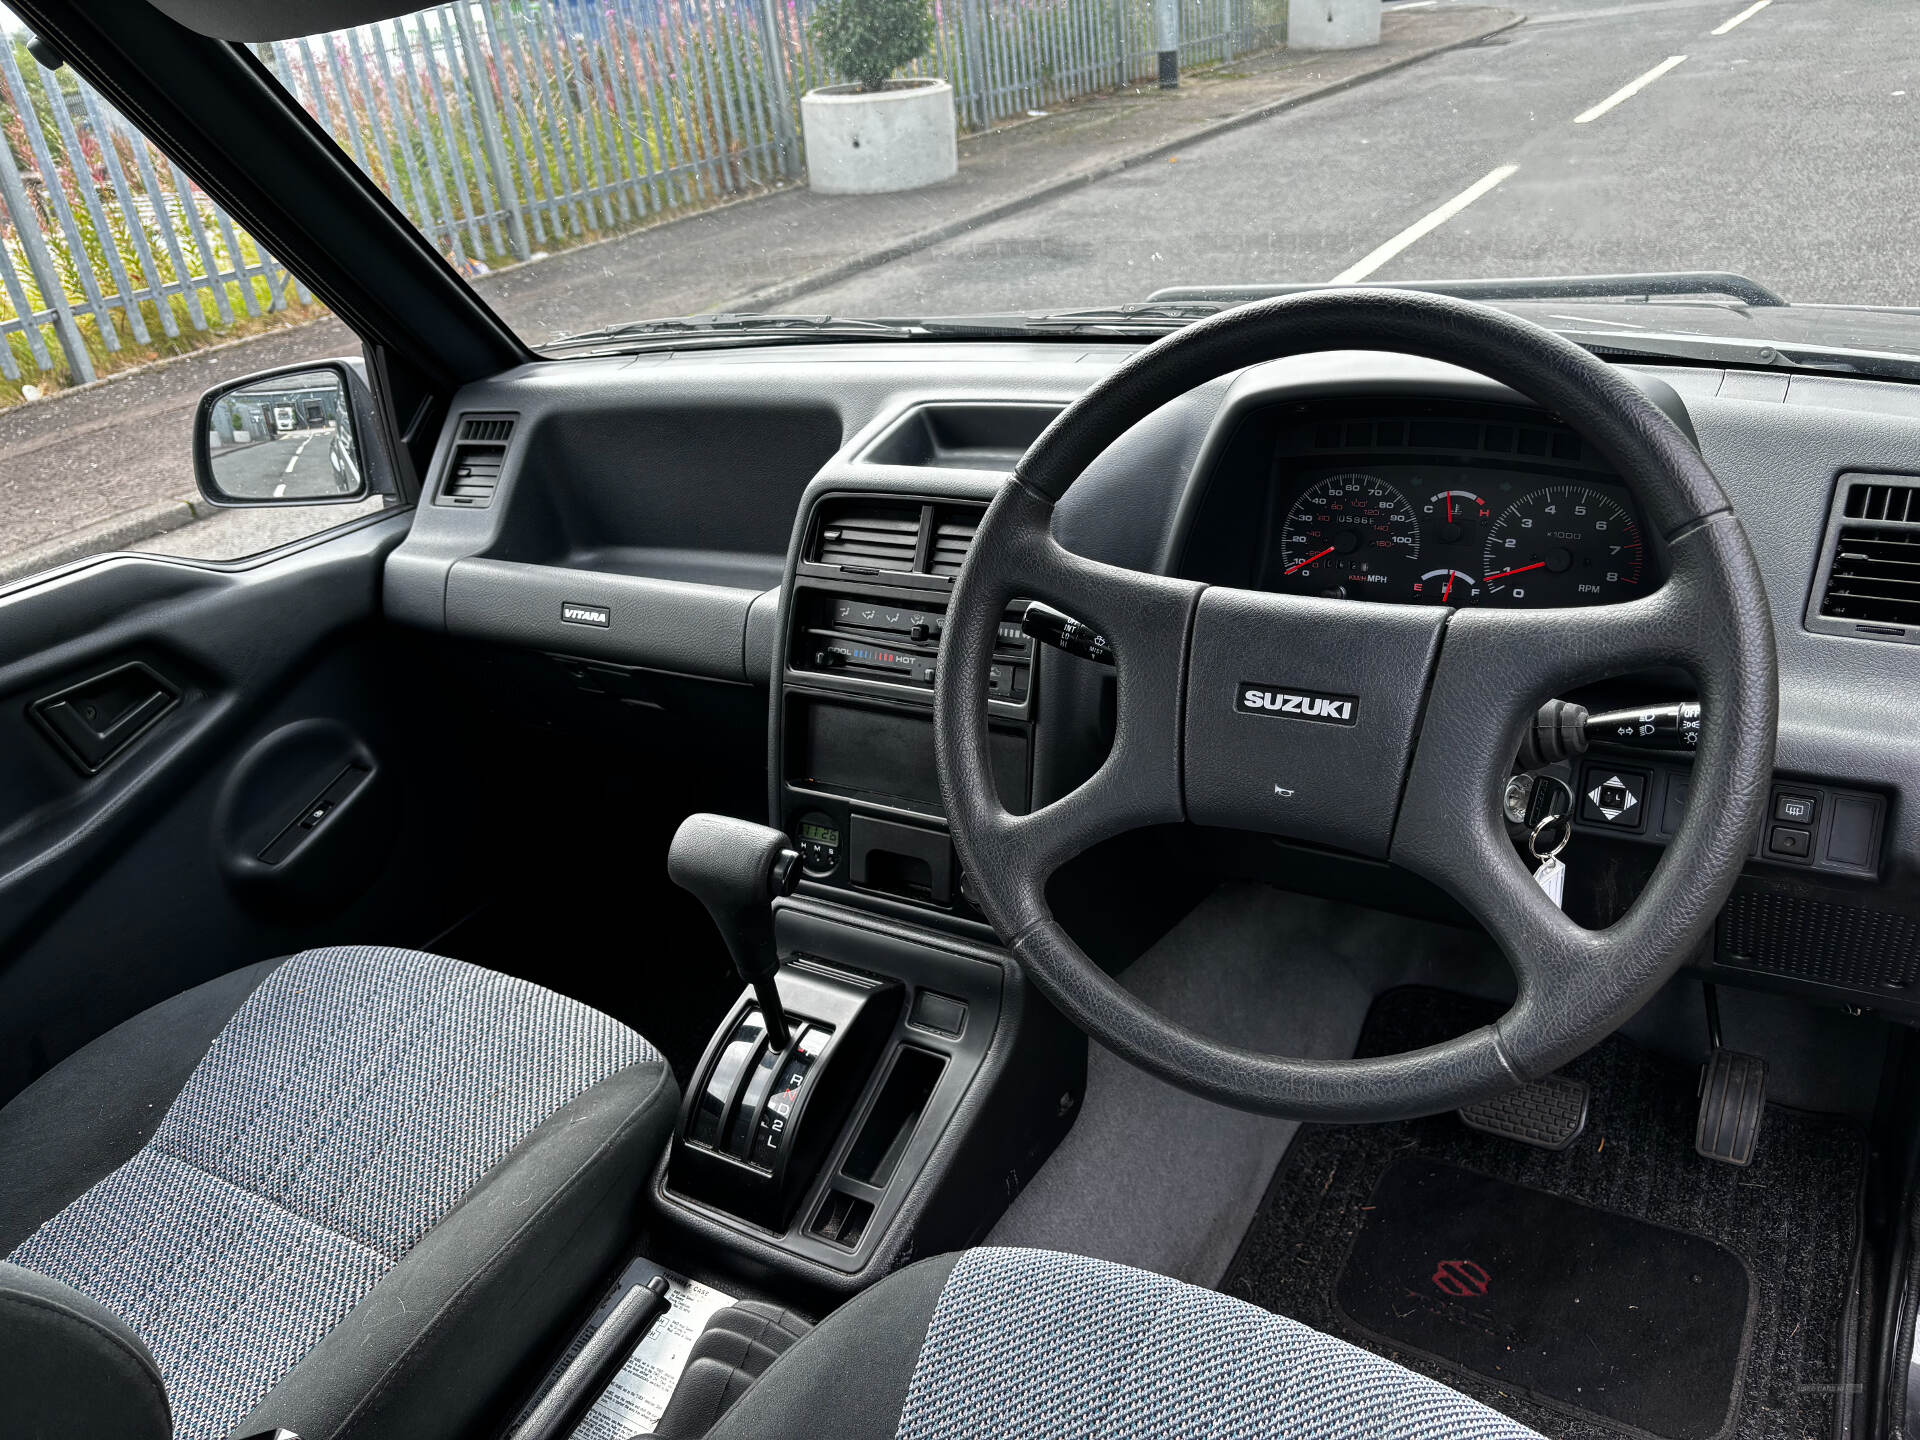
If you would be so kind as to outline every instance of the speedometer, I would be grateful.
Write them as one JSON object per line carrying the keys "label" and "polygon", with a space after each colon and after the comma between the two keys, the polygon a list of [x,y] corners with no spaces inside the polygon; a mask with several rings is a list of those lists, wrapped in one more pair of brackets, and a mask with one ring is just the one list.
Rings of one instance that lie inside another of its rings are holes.
{"label": "speedometer", "polygon": [[1644,552],[1637,525],[1624,506],[1606,492],[1593,487],[1569,484],[1545,487],[1522,495],[1497,516],[1486,535],[1481,582],[1486,603],[1547,607],[1593,604],[1627,599],[1639,592],[1644,570]]}
{"label": "speedometer", "polygon": [[1290,590],[1364,598],[1370,590],[1379,598],[1401,598],[1417,570],[1421,539],[1419,522],[1405,494],[1383,478],[1362,472],[1345,472],[1326,477],[1304,490],[1287,513],[1281,534],[1280,578]]}

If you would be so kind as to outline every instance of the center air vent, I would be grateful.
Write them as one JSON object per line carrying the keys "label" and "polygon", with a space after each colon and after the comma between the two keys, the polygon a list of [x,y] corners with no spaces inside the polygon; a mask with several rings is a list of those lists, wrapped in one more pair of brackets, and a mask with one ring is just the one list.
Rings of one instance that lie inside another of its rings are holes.
{"label": "center air vent", "polygon": [[511,417],[467,417],[462,422],[437,503],[482,508],[490,505],[502,474],[507,445],[512,435],[515,422]]}
{"label": "center air vent", "polygon": [[972,508],[958,510],[942,507],[936,510],[936,522],[932,537],[928,566],[929,573],[938,576],[957,577],[971,548],[982,513]]}
{"label": "center air vent", "polygon": [[1831,547],[1815,604],[1808,615],[1808,628],[1856,637],[1920,642],[1920,480],[1843,476],[1829,530]]}
{"label": "center air vent", "polygon": [[981,505],[925,502],[883,497],[839,497],[822,502],[807,558],[812,562],[853,571],[920,574],[951,579],[961,573],[985,508]]}
{"label": "center air vent", "polygon": [[888,572],[912,572],[916,567],[923,507],[917,504],[880,500],[844,500],[824,506],[811,558],[819,563],[857,569]]}

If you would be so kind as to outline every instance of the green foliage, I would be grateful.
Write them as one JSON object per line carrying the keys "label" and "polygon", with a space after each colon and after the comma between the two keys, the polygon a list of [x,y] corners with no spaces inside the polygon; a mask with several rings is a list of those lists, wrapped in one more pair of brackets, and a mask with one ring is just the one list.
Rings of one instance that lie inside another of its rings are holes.
{"label": "green foliage", "polygon": [[935,23],[930,0],[826,0],[815,11],[809,23],[810,34],[835,73],[851,77],[864,92],[880,91],[894,72],[927,54],[934,41]]}

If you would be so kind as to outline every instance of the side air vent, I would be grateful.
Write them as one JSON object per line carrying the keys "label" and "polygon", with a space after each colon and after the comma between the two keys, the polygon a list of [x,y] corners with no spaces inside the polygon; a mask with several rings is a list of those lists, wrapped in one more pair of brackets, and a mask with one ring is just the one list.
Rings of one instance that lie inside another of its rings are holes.
{"label": "side air vent", "polygon": [[1821,613],[1830,617],[1892,625],[1920,625],[1920,527],[1910,530],[1850,525],[1841,528],[1821,605]]}
{"label": "side air vent", "polygon": [[504,417],[469,418],[463,422],[460,440],[503,443],[510,438],[514,427],[514,420]]}
{"label": "side air vent", "polygon": [[463,420],[437,503],[483,509],[491,504],[501,476],[508,442],[516,425],[511,417],[469,417]]}
{"label": "side air vent", "polygon": [[1806,619],[1807,629],[1865,639],[1920,643],[1920,478],[1843,475],[1829,516],[1827,545]]}
{"label": "side air vent", "polygon": [[937,576],[957,577],[971,548],[981,517],[979,510],[970,507],[964,510],[937,508],[927,572]]}
{"label": "side air vent", "polygon": [[824,505],[810,558],[818,563],[878,572],[913,572],[916,567],[923,507],[916,503],[879,500],[845,500]]}
{"label": "side air vent", "polygon": [[1901,522],[1920,521],[1920,486],[1894,483],[1853,482],[1848,491],[1843,512],[1847,519]]}

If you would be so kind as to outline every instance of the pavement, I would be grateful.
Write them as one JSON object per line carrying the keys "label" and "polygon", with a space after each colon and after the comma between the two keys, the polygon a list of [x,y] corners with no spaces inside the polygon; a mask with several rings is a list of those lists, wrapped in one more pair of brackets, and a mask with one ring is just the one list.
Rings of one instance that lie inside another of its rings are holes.
{"label": "pavement", "polygon": [[[961,141],[961,173],[943,185],[897,195],[828,198],[794,186],[553,255],[476,280],[476,290],[532,344],[615,320],[731,309],[786,308],[834,283],[871,270],[1167,156],[1190,143],[1386,77],[1520,23],[1516,11],[1450,4],[1386,15],[1381,46],[1355,52],[1272,52],[1186,75],[1175,92],[1146,87],[1087,98]],[[339,521],[340,510],[213,511],[195,497],[188,438],[194,407],[204,389],[238,374],[357,352],[358,342],[343,324],[330,318],[220,346],[0,412],[0,582],[103,550],[129,548],[230,559]]]}

